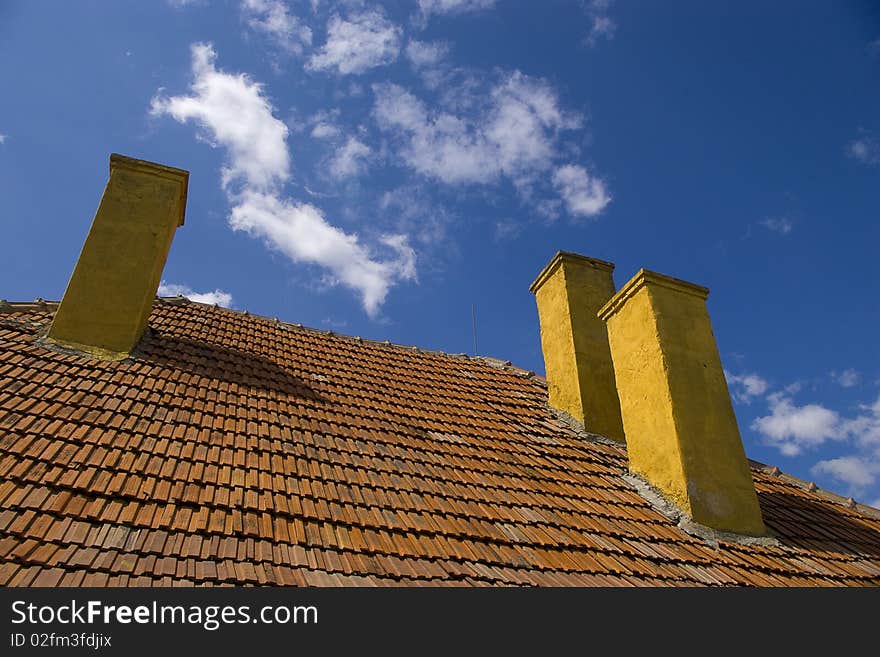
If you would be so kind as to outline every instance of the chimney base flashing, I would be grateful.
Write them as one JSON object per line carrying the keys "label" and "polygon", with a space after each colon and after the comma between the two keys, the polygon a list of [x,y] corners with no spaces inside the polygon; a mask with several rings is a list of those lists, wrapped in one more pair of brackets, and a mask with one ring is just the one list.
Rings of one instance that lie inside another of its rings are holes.
{"label": "chimney base flashing", "polygon": [[721,542],[734,543],[742,545],[756,545],[768,547],[780,547],[779,541],[769,533],[765,525],[765,533],[761,535],[752,535],[716,529],[697,522],[659,490],[644,478],[631,472],[627,472],[620,477],[633,488],[650,506],[675,523],[681,530],[690,535],[700,539],[715,547]]}
{"label": "chimney base flashing", "polygon": [[582,422],[565,411],[554,407],[548,404],[546,408],[559,422],[572,431],[580,438],[588,442],[621,448],[625,445],[619,440],[595,433],[587,430]]}
{"label": "chimney base flashing", "polygon": [[50,351],[66,355],[76,356],[105,361],[120,361],[131,357],[131,353],[114,351],[98,347],[59,340],[46,335],[36,340],[36,344]]}

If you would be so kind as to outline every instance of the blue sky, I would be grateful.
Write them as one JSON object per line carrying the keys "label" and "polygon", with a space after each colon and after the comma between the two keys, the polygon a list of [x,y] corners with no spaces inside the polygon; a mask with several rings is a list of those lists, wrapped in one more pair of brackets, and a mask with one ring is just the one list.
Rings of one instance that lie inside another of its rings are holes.
{"label": "blue sky", "polygon": [[112,151],[188,169],[191,173],[186,223],[173,244],[162,288],[315,327],[453,352],[472,352],[471,307],[476,309],[479,351],[543,372],[536,308],[528,286],[556,249],[615,261],[618,287],[642,266],[710,287],[709,307],[748,456],[880,507],[880,359],[877,346],[880,159],[880,7],[870,2],[517,2],[505,0],[413,0],[383,3],[282,0],[58,2],[0,2],[0,241],[0,297],[15,300],[61,297],[103,188]]}

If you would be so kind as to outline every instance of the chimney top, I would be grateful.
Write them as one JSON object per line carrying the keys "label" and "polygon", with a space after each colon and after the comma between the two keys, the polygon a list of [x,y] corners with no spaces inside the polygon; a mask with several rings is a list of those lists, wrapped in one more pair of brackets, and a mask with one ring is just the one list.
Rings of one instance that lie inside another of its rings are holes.
{"label": "chimney top", "polygon": [[598,318],[605,321],[622,308],[625,303],[643,287],[648,284],[663,287],[678,292],[692,295],[702,300],[706,300],[709,294],[709,289],[703,286],[672,277],[642,268],[598,311]]}
{"label": "chimney top", "polygon": [[189,171],[115,153],[111,153],[109,161],[109,168],[111,176],[114,170],[127,170],[145,175],[157,177],[180,183],[181,187],[179,199],[180,209],[178,227],[184,225],[188,186]]}
{"label": "chimney top", "polygon": [[586,265],[607,272],[613,272],[615,266],[613,263],[598,259],[560,250],[553,257],[550,261],[541,271],[533,282],[529,287],[530,292],[535,293],[554,273],[564,262],[578,263],[582,265]]}

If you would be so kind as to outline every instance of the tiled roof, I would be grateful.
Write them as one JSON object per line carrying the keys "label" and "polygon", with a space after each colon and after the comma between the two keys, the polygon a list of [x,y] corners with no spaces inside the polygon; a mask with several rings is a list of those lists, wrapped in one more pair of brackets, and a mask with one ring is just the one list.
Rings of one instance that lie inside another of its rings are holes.
{"label": "tiled roof", "polygon": [[626,449],[583,437],[547,408],[544,381],[501,363],[359,340],[203,305],[168,300],[155,303],[149,329],[136,356],[116,363],[48,350],[37,342],[51,320],[54,304],[0,304],[0,580],[2,585],[638,585],[880,585],[880,518],[877,513],[756,465],[752,468],[766,525],[776,540],[769,545],[707,540],[686,533],[643,498],[626,480]]}

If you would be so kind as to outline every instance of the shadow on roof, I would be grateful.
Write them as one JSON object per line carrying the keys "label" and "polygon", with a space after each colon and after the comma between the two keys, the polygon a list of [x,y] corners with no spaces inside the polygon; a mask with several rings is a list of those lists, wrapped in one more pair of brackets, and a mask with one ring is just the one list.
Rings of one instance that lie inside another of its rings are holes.
{"label": "shadow on roof", "polygon": [[257,388],[315,401],[322,401],[322,397],[305,381],[271,360],[259,354],[234,348],[163,333],[151,328],[138,346],[137,358],[165,367],[181,370],[207,378],[236,384],[240,386]]}
{"label": "shadow on roof", "polygon": [[778,491],[759,491],[758,495],[765,523],[775,537],[784,545],[791,547],[804,547],[861,556],[880,556],[880,531],[870,525],[870,520],[851,515],[839,504],[800,494]]}

